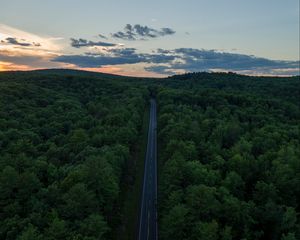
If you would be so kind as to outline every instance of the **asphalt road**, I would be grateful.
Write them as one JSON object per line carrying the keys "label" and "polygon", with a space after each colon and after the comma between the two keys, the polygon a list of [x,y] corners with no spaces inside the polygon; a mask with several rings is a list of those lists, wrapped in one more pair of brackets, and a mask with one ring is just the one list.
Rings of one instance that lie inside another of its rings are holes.
{"label": "asphalt road", "polygon": [[153,98],[150,101],[150,117],[148,135],[147,151],[146,151],[144,172],[143,189],[142,194],[140,215],[139,224],[139,231],[138,240],[157,240],[157,146],[156,127],[157,123],[156,116],[156,102]]}

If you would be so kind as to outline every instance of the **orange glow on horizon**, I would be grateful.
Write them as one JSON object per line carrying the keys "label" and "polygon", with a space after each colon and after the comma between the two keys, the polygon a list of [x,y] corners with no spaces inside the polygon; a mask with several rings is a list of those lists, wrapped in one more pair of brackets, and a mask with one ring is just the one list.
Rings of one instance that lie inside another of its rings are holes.
{"label": "orange glow on horizon", "polygon": [[[70,69],[88,71],[94,72],[111,74],[123,76],[136,77],[163,78],[167,76],[158,73],[148,72],[142,68],[133,68],[125,67],[121,65],[113,66],[105,66],[97,68],[79,68],[74,65],[69,64],[59,67],[55,67],[61,69]],[[294,76],[288,72],[296,69],[275,69],[273,73],[267,73],[248,71],[235,71],[236,73],[244,75],[253,76],[264,76],[268,77],[278,76],[285,77]],[[36,70],[47,69],[47,67],[41,67],[35,68],[30,66],[24,65],[19,65],[9,62],[0,61],[0,72],[9,71],[27,71]],[[212,69],[211,72],[228,72],[228,70],[220,69]],[[282,71],[287,73],[282,75]],[[276,72],[280,72],[280,75],[276,74]],[[300,68],[295,70],[300,71]],[[182,72],[178,72],[179,75]],[[48,68],[51,69],[56,69],[54,68]]]}
{"label": "orange glow on horizon", "polygon": [[17,65],[13,63],[8,62],[4,62],[0,61],[0,72],[7,71],[22,71],[35,70],[31,68],[29,66],[23,65]]}
{"label": "orange glow on horizon", "polygon": [[[62,67],[62,68],[69,69],[74,69],[87,71],[103,73],[118,75],[124,76],[139,77],[154,77],[161,78],[165,77],[165,75],[148,72],[142,69],[133,69],[125,68],[117,66],[105,66],[98,68],[79,68],[75,66],[71,65],[67,65]],[[45,68],[36,68],[25,65],[19,65],[9,62],[0,61],[0,72],[7,71],[28,71],[32,70],[47,69]]]}
{"label": "orange glow on horizon", "polygon": [[126,65],[123,66],[119,65],[115,66],[109,65],[110,66],[105,66],[97,68],[77,68],[80,70],[90,71],[95,72],[111,74],[119,75],[123,76],[140,77],[150,77],[148,78],[154,77],[161,78],[166,77],[166,75],[150,72],[147,71],[142,68],[138,67],[140,68],[136,67],[137,68],[131,67],[131,68]]}

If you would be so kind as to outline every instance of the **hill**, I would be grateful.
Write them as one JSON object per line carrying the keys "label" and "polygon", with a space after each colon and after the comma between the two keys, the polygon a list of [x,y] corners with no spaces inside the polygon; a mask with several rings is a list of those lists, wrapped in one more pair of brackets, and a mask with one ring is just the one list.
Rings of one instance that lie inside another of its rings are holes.
{"label": "hill", "polygon": [[124,215],[124,202],[128,205],[130,201],[126,200],[126,189],[136,188],[143,154],[137,153],[142,144],[141,136],[147,127],[144,120],[148,109],[148,103],[151,96],[156,98],[158,109],[158,203],[159,212],[158,221],[160,239],[208,239],[212,240],[241,239],[300,239],[299,219],[300,207],[300,175],[299,126],[300,120],[299,99],[300,82],[298,77],[253,77],[227,73],[194,73],[169,77],[164,79],[136,78],[72,70],[57,69],[26,72],[0,72],[0,239],[132,239],[134,229],[126,229],[122,236],[118,235],[119,227],[128,216]]}

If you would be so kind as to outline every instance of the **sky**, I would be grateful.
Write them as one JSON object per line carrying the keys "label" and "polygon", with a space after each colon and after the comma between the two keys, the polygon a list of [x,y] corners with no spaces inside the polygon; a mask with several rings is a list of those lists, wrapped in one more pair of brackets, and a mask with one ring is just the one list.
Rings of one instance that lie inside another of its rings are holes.
{"label": "sky", "polygon": [[299,0],[185,0],[132,0],[128,1],[114,0],[11,0],[0,0],[0,71],[15,70],[28,70],[50,68],[70,68],[132,76],[161,77],[188,72],[205,71],[215,72],[228,71],[251,75],[299,75]]}

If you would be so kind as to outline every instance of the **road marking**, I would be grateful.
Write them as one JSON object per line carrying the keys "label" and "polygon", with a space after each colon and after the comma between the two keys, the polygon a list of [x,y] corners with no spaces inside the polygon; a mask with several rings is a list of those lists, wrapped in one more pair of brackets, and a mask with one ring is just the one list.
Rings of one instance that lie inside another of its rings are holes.
{"label": "road marking", "polygon": [[150,226],[149,228],[150,223],[149,218],[150,220],[150,213],[148,208],[148,227],[147,236],[147,240],[149,239],[150,231]]}
{"label": "road marking", "polygon": [[[139,236],[139,240],[145,240],[145,236],[146,237],[147,240],[153,235],[153,239],[157,240],[157,206],[156,208],[157,200],[157,169],[156,160],[157,156],[156,151],[156,115],[156,104],[154,99],[151,99],[150,106],[150,116],[148,132],[148,138],[146,154],[145,158],[143,186],[142,195],[142,200],[140,216]],[[152,223],[151,215],[151,211],[154,211],[153,216],[155,221]],[[145,235],[147,234],[147,238]]]}

